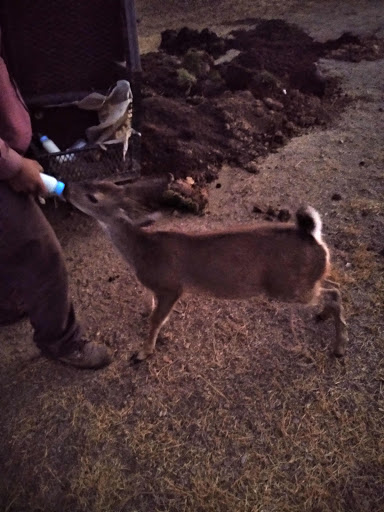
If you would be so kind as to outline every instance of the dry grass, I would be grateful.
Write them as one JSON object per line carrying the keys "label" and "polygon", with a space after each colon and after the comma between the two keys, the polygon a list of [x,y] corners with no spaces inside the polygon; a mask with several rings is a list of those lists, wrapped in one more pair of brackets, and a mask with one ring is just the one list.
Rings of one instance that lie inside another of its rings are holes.
{"label": "dry grass", "polygon": [[[179,310],[189,318],[171,320],[171,330],[178,329],[178,345],[170,341],[149,363],[132,370],[124,361],[100,374],[60,385],[54,379],[54,389],[34,392],[34,403],[20,404],[7,432],[10,459],[3,485],[17,475],[17,484],[7,490],[8,499],[3,508],[8,511],[43,510],[82,511],[155,511],[322,512],[379,510],[383,506],[384,442],[382,383],[384,379],[380,357],[367,358],[355,346],[353,357],[344,364],[330,359],[326,349],[308,344],[314,334],[300,314],[296,323],[298,340],[309,345],[310,358],[284,344],[277,344],[271,339],[286,315],[272,306],[258,313],[260,326],[269,320],[271,332],[252,340],[252,320],[246,320],[250,305],[239,303],[216,303],[203,306],[198,300],[182,302]],[[200,307],[206,316],[219,311],[217,326],[207,326],[198,331]],[[49,376],[49,363],[42,363],[22,376],[28,380],[46,372],[43,381]],[[193,347],[186,348],[193,332],[197,334],[194,341],[198,357],[193,354]],[[287,320],[281,327],[291,337]],[[223,320],[225,328],[218,327]]]}
{"label": "dry grass", "polygon": [[[3,358],[1,409],[8,412],[0,427],[2,446],[0,461],[0,509],[9,512],[36,511],[89,512],[362,512],[384,509],[384,464],[383,323],[382,319],[383,283],[382,261],[374,251],[367,250],[363,228],[343,226],[340,232],[341,251],[332,277],[341,282],[351,337],[349,353],[344,362],[329,358],[329,341],[334,335],[332,322],[314,325],[311,310],[290,309],[266,300],[230,302],[193,298],[183,299],[170,319],[169,334],[152,359],[137,367],[129,367],[129,356],[142,340],[148,322],[141,315],[144,294],[130,275],[107,285],[99,272],[94,272],[87,283],[87,294],[99,298],[94,307],[95,331],[102,321],[106,340],[116,352],[116,363],[100,373],[82,373],[38,358],[17,371],[19,356]],[[100,266],[116,274],[119,259],[101,247],[96,237],[84,251],[100,251]],[[126,313],[116,327],[115,303],[122,296],[126,297]],[[342,256],[348,254],[347,268]]]}

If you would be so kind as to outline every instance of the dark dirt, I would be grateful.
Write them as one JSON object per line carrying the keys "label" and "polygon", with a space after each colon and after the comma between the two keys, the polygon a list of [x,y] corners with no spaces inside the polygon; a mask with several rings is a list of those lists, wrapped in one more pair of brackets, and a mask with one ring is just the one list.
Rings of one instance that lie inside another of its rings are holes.
{"label": "dark dirt", "polygon": [[[377,59],[384,55],[384,42],[374,37],[360,38],[347,33],[337,39],[322,43],[316,42],[302,30],[281,20],[257,20],[253,29],[233,31],[228,38],[222,38],[207,29],[200,31],[184,28],[179,31],[167,30],[163,32],[160,50],[143,56],[143,143],[143,174],[171,173],[177,177],[192,176],[198,184],[208,183],[217,178],[222,163],[243,167],[251,173],[258,173],[258,159],[278,149],[294,136],[300,135],[315,126],[325,127],[344,107],[349,100],[340,90],[335,79],[325,78],[317,68],[317,61],[322,57],[358,61],[362,59]],[[229,62],[221,62],[219,58],[236,49],[238,54]]]}

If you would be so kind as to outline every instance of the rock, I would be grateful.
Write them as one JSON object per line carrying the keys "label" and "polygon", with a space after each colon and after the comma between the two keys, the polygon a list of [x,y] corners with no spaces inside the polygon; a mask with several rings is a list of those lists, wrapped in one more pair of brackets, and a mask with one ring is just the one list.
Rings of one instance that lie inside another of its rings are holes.
{"label": "rock", "polygon": [[196,106],[201,104],[202,102],[203,104],[204,98],[201,96],[194,95],[196,96],[191,96],[186,99],[187,103],[191,105],[195,105]]}
{"label": "rock", "polygon": [[276,210],[275,210],[270,206],[269,206],[266,212],[267,216],[274,217],[278,216],[277,215]]}
{"label": "rock", "polygon": [[280,111],[284,109],[284,105],[280,102],[272,98],[268,98],[270,97],[264,99],[264,102],[269,109],[277,111]]}
{"label": "rock", "polygon": [[342,198],[341,194],[338,193],[334,193],[331,198],[331,200],[336,201],[340,201]]}
{"label": "rock", "polygon": [[246,455],[245,453],[241,458],[241,464],[244,465],[246,464],[248,457],[247,453]]}
{"label": "rock", "polygon": [[289,210],[287,209],[280,209],[278,213],[277,217],[280,222],[288,222],[291,218],[291,214]]}
{"label": "rock", "polygon": [[262,100],[256,99],[255,98],[254,103],[255,107],[258,108],[262,109],[264,112],[264,104]]}
{"label": "rock", "polygon": [[285,130],[286,130],[288,134],[293,134],[297,132],[297,128],[293,122],[289,121],[285,123]]}
{"label": "rock", "polygon": [[254,205],[253,208],[252,212],[255,213],[263,213],[263,210],[259,207],[256,205]]}
{"label": "rock", "polygon": [[282,132],[281,131],[277,131],[275,134],[274,138],[274,142],[276,142],[278,144],[283,144],[285,142],[285,138]]}
{"label": "rock", "polygon": [[248,172],[252,174],[259,174],[260,172],[260,170],[258,166],[255,162],[250,162],[244,166],[244,169]]}

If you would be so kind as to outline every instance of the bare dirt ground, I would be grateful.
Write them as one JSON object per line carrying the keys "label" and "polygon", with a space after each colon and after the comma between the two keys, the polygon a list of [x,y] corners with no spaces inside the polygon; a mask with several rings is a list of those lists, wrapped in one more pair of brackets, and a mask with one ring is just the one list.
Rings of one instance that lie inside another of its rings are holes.
{"label": "bare dirt ground", "polygon": [[[336,277],[342,287],[350,334],[350,345],[344,361],[329,357],[329,344],[334,334],[332,324],[314,324],[312,310],[284,306],[260,298],[241,303],[186,297],[176,307],[154,357],[136,368],[128,360],[146,334],[147,320],[143,317],[144,291],[93,221],[67,208],[46,209],[65,250],[74,300],[89,337],[107,342],[115,354],[115,363],[101,372],[81,372],[41,358],[30,340],[31,330],[27,322],[1,330],[0,510],[11,512],[52,511],[293,512],[365,512],[384,510],[384,424],[383,420],[384,344],[384,208],[383,204],[384,60],[337,61],[326,56],[318,64],[326,79],[336,78],[350,102],[324,127],[308,128],[263,157],[257,157],[257,175],[226,163],[211,186],[208,211],[203,217],[174,215],[162,219],[161,227],[204,229],[236,223],[272,219],[281,208],[293,213],[298,204],[310,203],[323,215],[325,236],[332,249]],[[145,52],[156,50],[163,29],[210,27],[222,36],[234,28],[251,26],[255,18],[278,18],[295,24],[320,43],[337,38],[347,31],[362,37],[384,38],[384,9],[380,1],[236,2],[170,1],[157,2],[137,1],[141,46]]]}

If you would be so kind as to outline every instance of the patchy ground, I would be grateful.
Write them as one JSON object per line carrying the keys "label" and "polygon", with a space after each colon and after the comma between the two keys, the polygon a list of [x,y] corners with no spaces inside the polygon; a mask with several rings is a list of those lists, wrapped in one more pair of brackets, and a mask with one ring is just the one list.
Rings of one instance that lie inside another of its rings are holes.
{"label": "patchy ground", "polygon": [[[215,9],[204,2],[168,1],[159,6],[144,0],[138,2],[142,47],[154,51],[163,30],[189,26],[200,30],[208,25],[221,37],[233,30],[250,26],[259,18],[280,18],[297,25],[322,45],[352,31],[360,40],[352,41],[318,57],[318,71],[328,84],[337,80],[340,93],[315,100],[330,117],[328,126],[303,127],[294,137],[275,147],[273,153],[252,155],[258,174],[243,170],[248,163],[229,159],[225,150],[218,179],[210,185],[209,211],[202,217],[177,215],[164,219],[161,226],[207,228],[212,226],[292,215],[298,203],[307,202],[319,209],[323,216],[325,234],[334,254],[335,275],[342,285],[351,338],[345,362],[329,358],[328,346],[333,334],[332,324],[314,325],[311,311],[288,307],[260,299],[244,302],[229,302],[187,297],[176,307],[156,355],[146,363],[132,369],[128,360],[146,333],[147,320],[142,316],[144,293],[93,221],[65,208],[46,210],[62,242],[67,259],[73,296],[89,337],[105,341],[115,353],[115,363],[101,372],[80,372],[40,358],[29,338],[31,332],[27,322],[1,330],[0,511],[68,511],[309,512],[365,512],[384,509],[383,345],[384,252],[383,163],[384,106],[383,101],[384,59],[367,60],[362,48],[373,50],[372,37],[383,38],[384,15],[378,2],[284,2],[219,2]],[[349,100],[334,118],[331,98],[341,99],[346,94]],[[176,99],[197,110],[199,105],[190,104],[184,90]],[[248,89],[223,93],[230,99],[249,93]],[[146,100],[155,102],[159,93],[152,89]],[[232,128],[227,139],[238,141]],[[159,167],[163,161],[152,154]],[[248,154],[246,141],[241,149]],[[197,134],[190,142],[199,143]]]}

